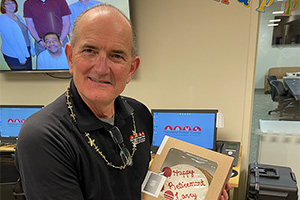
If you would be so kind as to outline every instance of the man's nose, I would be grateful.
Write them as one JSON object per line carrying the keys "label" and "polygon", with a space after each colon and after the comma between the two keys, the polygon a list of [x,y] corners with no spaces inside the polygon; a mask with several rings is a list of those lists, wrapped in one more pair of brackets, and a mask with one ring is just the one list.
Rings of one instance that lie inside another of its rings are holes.
{"label": "man's nose", "polygon": [[109,71],[108,61],[108,57],[104,54],[99,54],[99,56],[97,60],[97,70],[103,73],[105,73]]}
{"label": "man's nose", "polygon": [[46,44],[50,45],[56,43],[54,41],[51,40],[46,42],[48,43]]}

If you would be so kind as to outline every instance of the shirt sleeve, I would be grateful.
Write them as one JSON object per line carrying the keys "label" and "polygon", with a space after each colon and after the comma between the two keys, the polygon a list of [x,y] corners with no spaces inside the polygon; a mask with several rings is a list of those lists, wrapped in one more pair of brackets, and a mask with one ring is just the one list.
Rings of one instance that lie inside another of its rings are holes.
{"label": "shirt sleeve", "polygon": [[31,12],[32,14],[31,7],[28,2],[29,1],[25,1],[23,8],[23,17],[26,18],[32,18]]}
{"label": "shirt sleeve", "polygon": [[70,15],[71,13],[71,12],[67,3],[66,0],[61,0],[61,12],[62,16]]}
{"label": "shirt sleeve", "polygon": [[16,149],[16,165],[20,173],[21,178],[24,191],[27,199],[34,200],[54,200],[58,199],[71,200],[83,200],[83,198],[76,174],[76,170],[74,168],[75,156],[66,138],[59,134],[59,130],[47,123],[41,127],[42,120],[38,120],[36,118],[31,120],[27,119],[22,126],[20,131],[18,143]]}

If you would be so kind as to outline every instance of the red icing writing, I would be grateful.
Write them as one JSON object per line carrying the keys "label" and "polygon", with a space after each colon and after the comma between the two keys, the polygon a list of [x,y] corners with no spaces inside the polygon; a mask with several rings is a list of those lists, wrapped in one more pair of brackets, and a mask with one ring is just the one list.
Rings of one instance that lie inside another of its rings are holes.
{"label": "red icing writing", "polygon": [[177,170],[173,170],[173,176],[182,176],[184,178],[188,178],[190,174],[191,177],[194,177],[194,171],[192,170],[182,170],[184,171]]}
{"label": "red icing writing", "polygon": [[182,194],[180,199],[180,197],[178,197],[178,192],[176,192],[175,196],[177,200],[186,199],[190,199],[191,198],[195,200],[197,200],[197,194],[195,193]]}
{"label": "red icing writing", "polygon": [[205,187],[206,185],[204,181],[202,180],[204,179],[200,179],[200,181],[196,181],[186,182],[187,183],[183,182],[179,182],[179,183],[175,185],[171,182],[168,183],[169,188],[172,190],[177,190],[185,188],[200,186],[201,187]]}

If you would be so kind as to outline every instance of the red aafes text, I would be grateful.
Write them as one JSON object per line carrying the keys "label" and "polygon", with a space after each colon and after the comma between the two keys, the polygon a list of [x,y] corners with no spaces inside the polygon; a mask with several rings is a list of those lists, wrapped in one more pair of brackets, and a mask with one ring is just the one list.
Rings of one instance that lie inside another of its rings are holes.
{"label": "red aafes text", "polygon": [[175,126],[173,127],[169,125],[165,127],[164,130],[171,131],[201,131],[201,128],[198,126],[196,126],[192,128],[189,126],[184,126],[183,128],[180,126]]}
{"label": "red aafes text", "polygon": [[17,118],[13,120],[13,119],[10,118],[10,120],[9,118],[7,122],[10,123],[24,123],[25,119],[20,120],[20,119]]}

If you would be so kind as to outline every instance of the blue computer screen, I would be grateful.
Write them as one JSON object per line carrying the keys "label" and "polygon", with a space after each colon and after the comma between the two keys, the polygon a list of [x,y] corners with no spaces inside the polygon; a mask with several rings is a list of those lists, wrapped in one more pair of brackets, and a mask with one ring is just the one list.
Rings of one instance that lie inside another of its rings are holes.
{"label": "blue computer screen", "polygon": [[203,147],[209,149],[215,149],[216,129],[216,120],[217,110],[152,110],[153,118],[153,146],[160,146],[163,139],[166,135],[189,143]]}
{"label": "blue computer screen", "polygon": [[28,117],[34,113],[42,109],[43,106],[17,106],[13,105],[15,106],[0,106],[0,134],[1,138],[17,137],[21,126]]}

